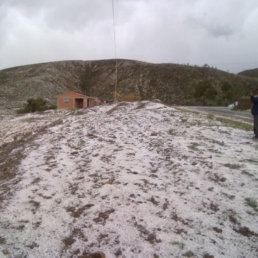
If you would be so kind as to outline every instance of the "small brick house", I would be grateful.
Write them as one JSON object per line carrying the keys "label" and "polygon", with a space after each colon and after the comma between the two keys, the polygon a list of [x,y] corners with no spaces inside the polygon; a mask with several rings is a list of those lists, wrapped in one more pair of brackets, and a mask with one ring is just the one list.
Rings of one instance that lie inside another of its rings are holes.
{"label": "small brick house", "polygon": [[236,104],[238,105],[235,105],[235,109],[245,110],[250,109],[251,109],[253,104],[250,99],[250,97],[243,97],[239,99],[237,99],[239,100],[235,102],[237,102]]}
{"label": "small brick house", "polygon": [[99,105],[100,101],[95,97],[89,97],[79,93],[73,92],[69,92],[67,93],[58,95],[57,98],[57,108],[60,109],[75,109],[91,107],[98,105]]}

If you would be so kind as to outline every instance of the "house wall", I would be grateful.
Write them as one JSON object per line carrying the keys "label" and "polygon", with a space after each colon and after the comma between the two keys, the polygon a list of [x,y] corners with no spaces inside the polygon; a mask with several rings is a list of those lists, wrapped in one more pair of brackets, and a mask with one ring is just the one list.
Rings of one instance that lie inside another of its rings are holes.
{"label": "house wall", "polygon": [[57,106],[60,110],[60,108],[69,109],[73,109],[74,107],[74,99],[72,98],[67,97],[68,101],[69,102],[64,102],[63,99],[63,97],[58,97],[58,101]]}
{"label": "house wall", "polygon": [[71,109],[75,108],[75,100],[76,98],[81,99],[83,99],[83,108],[86,108],[87,106],[87,97],[81,94],[74,92],[69,92],[71,93],[61,94],[63,95],[58,95],[57,102],[57,108],[62,109]]}
{"label": "house wall", "polygon": [[98,103],[98,102],[96,98],[89,98],[88,102],[89,104],[88,108],[89,107],[93,107],[99,104]]}
{"label": "house wall", "polygon": [[248,98],[243,98],[238,100],[238,106],[237,104],[236,109],[246,110],[251,108],[253,104],[252,103],[250,99]]}

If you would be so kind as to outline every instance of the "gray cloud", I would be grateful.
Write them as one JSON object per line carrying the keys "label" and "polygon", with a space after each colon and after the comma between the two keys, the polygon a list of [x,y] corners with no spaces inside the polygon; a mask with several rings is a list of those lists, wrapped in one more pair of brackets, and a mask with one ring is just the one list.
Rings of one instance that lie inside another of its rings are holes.
{"label": "gray cloud", "polygon": [[[251,68],[258,67],[258,55],[257,51],[258,37],[256,30],[258,22],[258,2],[254,0],[219,0],[215,1],[197,0],[114,0],[115,4],[116,30],[117,39],[118,57],[154,62],[187,63],[201,65],[205,63],[218,68],[235,72]],[[71,1],[61,0],[57,1],[43,0],[2,0],[0,4],[0,69],[11,66],[48,61],[70,59],[95,59],[114,58],[112,15],[112,0],[77,0]]]}

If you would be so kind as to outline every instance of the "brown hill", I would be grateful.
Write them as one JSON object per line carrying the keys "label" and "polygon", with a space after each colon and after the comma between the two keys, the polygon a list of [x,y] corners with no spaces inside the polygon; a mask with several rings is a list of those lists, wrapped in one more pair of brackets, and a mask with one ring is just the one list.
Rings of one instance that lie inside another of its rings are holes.
{"label": "brown hill", "polygon": [[[168,104],[193,105],[201,104],[216,105],[222,105],[227,104],[241,96],[249,92],[250,89],[258,86],[257,80],[243,76],[229,73],[205,66],[205,67],[190,66],[175,64],[154,64],[129,60],[118,60],[118,92],[121,100],[158,99]],[[42,97],[52,104],[56,104],[56,95],[70,91],[75,91],[83,93],[90,96],[97,96],[103,99],[113,99],[115,75],[115,60],[101,60],[99,61],[66,61],[54,62],[23,66],[11,68],[0,71],[0,109],[8,109],[19,108],[25,103],[28,98]]]}
{"label": "brown hill", "polygon": [[246,70],[239,73],[239,75],[248,76],[249,77],[253,77],[258,79],[258,68],[255,69],[247,70]]}

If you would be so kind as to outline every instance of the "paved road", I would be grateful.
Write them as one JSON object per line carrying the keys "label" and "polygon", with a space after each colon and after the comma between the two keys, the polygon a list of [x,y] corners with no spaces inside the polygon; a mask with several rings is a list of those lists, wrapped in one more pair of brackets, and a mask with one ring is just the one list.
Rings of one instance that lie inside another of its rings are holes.
{"label": "paved road", "polygon": [[252,122],[253,120],[252,116],[250,111],[239,111],[233,110],[227,107],[210,107],[196,106],[193,106],[189,107],[183,107],[190,110],[205,112],[210,113],[217,115],[223,116],[231,118],[233,117],[234,118],[248,122]]}

